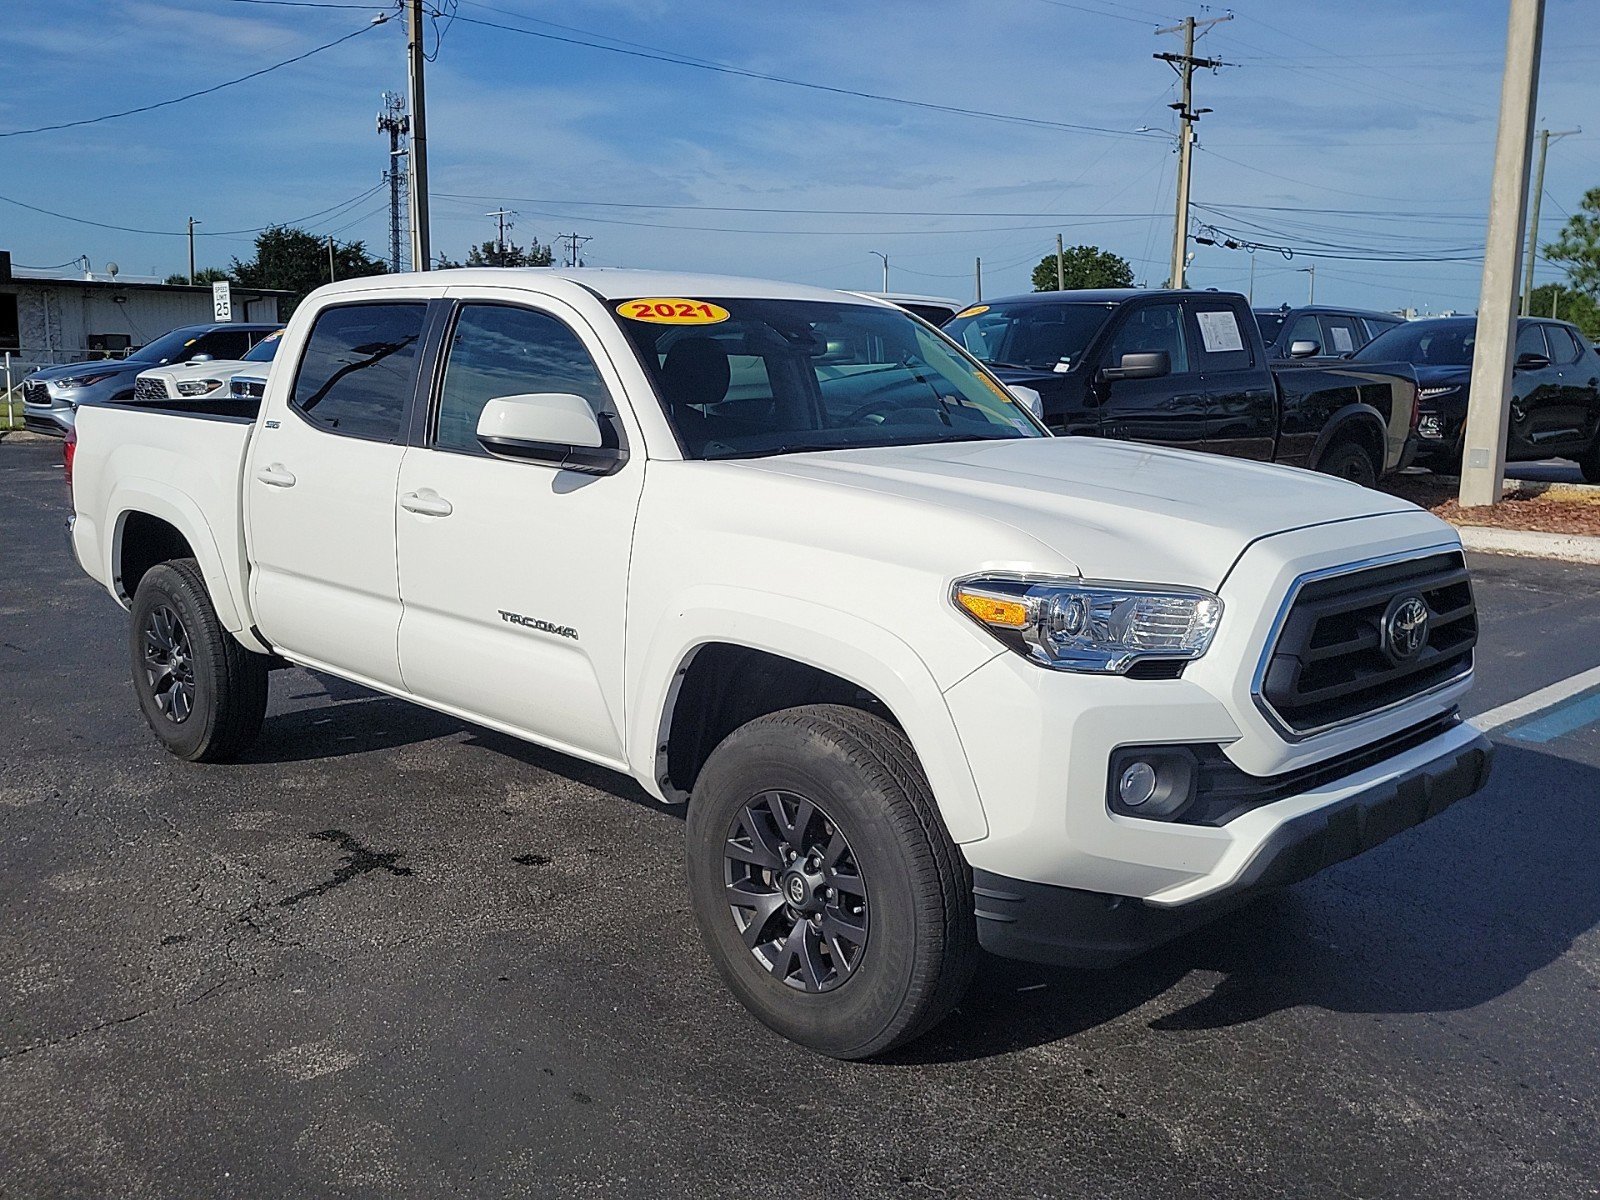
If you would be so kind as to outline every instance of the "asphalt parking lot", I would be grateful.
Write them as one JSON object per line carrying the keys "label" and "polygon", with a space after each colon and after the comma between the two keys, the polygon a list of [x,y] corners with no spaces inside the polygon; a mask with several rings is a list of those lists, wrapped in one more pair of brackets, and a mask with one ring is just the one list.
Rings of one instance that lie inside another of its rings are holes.
{"label": "asphalt parking lot", "polygon": [[[0,1196],[889,1195],[1563,1197],[1600,1195],[1600,725],[1502,731],[1491,787],[1410,834],[1112,973],[1065,972],[990,961],[972,998],[935,1034],[881,1063],[846,1065],[809,1055],[756,1026],[717,981],[692,929],[681,882],[681,820],[620,777],[299,669],[275,674],[267,732],[244,763],[200,768],[169,758],[145,731],[127,679],[124,614],[72,564],[61,533],[67,503],[54,443],[0,441]],[[1485,632],[1472,711],[1484,711],[1600,663],[1600,569],[1485,557],[1475,561]]]}

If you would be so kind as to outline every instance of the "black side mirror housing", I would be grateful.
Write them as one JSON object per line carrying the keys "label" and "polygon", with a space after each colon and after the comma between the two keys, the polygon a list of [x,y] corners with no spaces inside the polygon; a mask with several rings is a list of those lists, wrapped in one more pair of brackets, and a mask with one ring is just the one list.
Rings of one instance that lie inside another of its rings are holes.
{"label": "black side mirror housing", "polygon": [[1097,378],[1103,382],[1113,382],[1118,380],[1159,378],[1171,374],[1171,359],[1169,351],[1157,351],[1125,353],[1117,365],[1101,368]]}
{"label": "black side mirror housing", "polygon": [[1545,355],[1531,352],[1519,355],[1514,364],[1514,370],[1540,370],[1548,368],[1552,365],[1551,359]]}

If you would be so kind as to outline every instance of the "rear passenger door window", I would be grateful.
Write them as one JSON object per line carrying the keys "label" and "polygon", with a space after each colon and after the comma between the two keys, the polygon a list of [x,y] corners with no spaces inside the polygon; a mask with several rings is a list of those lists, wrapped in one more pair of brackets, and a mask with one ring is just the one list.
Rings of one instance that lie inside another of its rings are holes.
{"label": "rear passenger door window", "polygon": [[1364,343],[1355,320],[1349,317],[1337,315],[1323,315],[1320,319],[1322,329],[1321,346],[1321,354],[1328,356],[1338,356],[1352,353]]}
{"label": "rear passenger door window", "polygon": [[1555,364],[1559,366],[1571,365],[1579,361],[1582,353],[1582,346],[1567,327],[1547,324],[1544,328],[1550,350],[1550,356]]}
{"label": "rear passenger door window", "polygon": [[611,411],[611,399],[588,350],[565,323],[545,313],[509,305],[469,304],[462,307],[450,341],[432,443],[437,449],[484,454],[475,434],[479,417],[489,399],[529,393],[567,393],[582,396],[597,414]]}
{"label": "rear passenger door window", "polygon": [[1549,350],[1545,342],[1542,326],[1535,324],[1525,324],[1518,330],[1515,350],[1515,355],[1520,358],[1523,354],[1535,354],[1549,357]]}
{"label": "rear passenger door window", "polygon": [[1191,300],[1191,312],[1195,327],[1193,341],[1198,352],[1199,370],[1203,375],[1250,369],[1255,364],[1251,347],[1235,311],[1225,303]]}
{"label": "rear passenger door window", "polygon": [[375,303],[343,305],[324,309],[316,319],[298,369],[290,406],[311,425],[338,435],[387,442],[399,441],[407,402],[414,387],[418,350],[426,312],[425,303]]}

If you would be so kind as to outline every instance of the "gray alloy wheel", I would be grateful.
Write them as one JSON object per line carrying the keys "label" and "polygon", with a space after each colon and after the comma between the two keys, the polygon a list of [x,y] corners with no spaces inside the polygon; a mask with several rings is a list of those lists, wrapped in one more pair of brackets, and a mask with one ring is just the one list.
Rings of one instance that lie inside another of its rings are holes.
{"label": "gray alloy wheel", "polygon": [[143,667],[155,702],[162,716],[176,724],[182,724],[193,711],[195,692],[194,670],[188,633],[181,619],[173,609],[164,604],[152,607],[146,617],[143,630],[144,644]]}
{"label": "gray alloy wheel", "polygon": [[762,793],[738,809],[729,829],[724,852],[724,874],[728,907],[745,945],[772,976],[787,986],[811,993],[827,992],[844,982],[860,962],[868,939],[870,916],[868,888],[844,831],[819,805],[793,791],[773,790]]}

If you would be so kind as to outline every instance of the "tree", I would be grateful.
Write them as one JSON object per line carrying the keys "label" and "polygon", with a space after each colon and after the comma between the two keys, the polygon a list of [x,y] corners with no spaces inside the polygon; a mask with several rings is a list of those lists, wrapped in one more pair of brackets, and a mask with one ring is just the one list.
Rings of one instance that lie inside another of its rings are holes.
{"label": "tree", "polygon": [[1544,254],[1549,260],[1563,265],[1572,288],[1600,301],[1600,188],[1592,188],[1586,192],[1576,213],[1572,214],[1556,240],[1544,246]]}
{"label": "tree", "polygon": [[[206,267],[197,271],[193,281],[197,285],[206,285],[217,282],[230,280],[230,275],[226,270],[214,267]],[[187,274],[175,273],[167,276],[164,282],[168,285],[189,285],[191,281]]]}
{"label": "tree", "polygon": [[471,267],[535,267],[550,266],[553,260],[552,248],[548,245],[541,245],[535,238],[527,248],[520,247],[513,241],[508,241],[502,253],[497,240],[490,240],[469,248],[465,262],[454,261],[441,254],[437,264],[440,270],[464,266]]}
{"label": "tree", "polygon": [[[293,294],[282,307],[285,319],[306,295],[317,287],[330,282],[328,241],[299,228],[275,225],[256,235],[254,258],[248,261],[233,259],[230,274],[242,287],[286,290]],[[368,255],[362,241],[340,242],[333,242],[335,278],[342,279],[379,274],[386,272],[385,263]]]}
{"label": "tree", "polygon": [[1591,341],[1600,340],[1600,302],[1587,294],[1558,283],[1550,283],[1537,286],[1531,294],[1530,315],[1542,317],[1555,317],[1575,324]]}
{"label": "tree", "polygon": [[[1095,246],[1081,245],[1066,249],[1063,256],[1064,284],[1066,289],[1113,288],[1129,287],[1133,284],[1134,274],[1131,265],[1119,255]],[[1057,291],[1057,256],[1052,252],[1041,260],[1031,273],[1034,291]]]}

